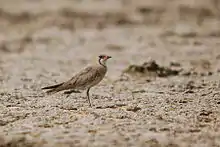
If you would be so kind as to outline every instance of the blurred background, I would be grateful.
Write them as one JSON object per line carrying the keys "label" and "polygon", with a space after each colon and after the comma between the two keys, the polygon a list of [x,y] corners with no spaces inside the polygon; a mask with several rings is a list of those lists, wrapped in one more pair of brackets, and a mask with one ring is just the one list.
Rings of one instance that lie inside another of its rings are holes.
{"label": "blurred background", "polygon": [[[140,64],[150,58],[156,59],[160,62],[164,63],[168,59],[183,61],[195,58],[192,53],[198,48],[211,52],[207,50],[207,46],[211,47],[214,44],[206,39],[210,36],[215,43],[218,43],[217,39],[220,35],[220,4],[219,0],[15,0],[0,0],[0,47],[1,55],[12,53],[20,53],[25,52],[32,56],[41,56],[41,58],[55,58],[55,62],[59,60],[66,62],[83,65],[88,64],[91,59],[95,61],[98,54],[103,53],[107,53],[117,57],[125,54],[126,58],[112,62],[115,68],[121,70],[130,64],[135,63]],[[73,55],[76,60],[72,61]],[[206,43],[204,44],[204,38]]]}
{"label": "blurred background", "polygon": [[[197,35],[219,36],[220,3],[219,0],[15,0],[0,0],[0,37],[1,51],[10,52],[21,52],[29,47],[23,45],[31,44],[35,41],[44,40],[50,40],[51,35],[60,41],[68,42],[75,40],[65,35],[67,38],[62,38],[62,33],[72,34],[79,30],[93,29],[100,30],[107,28],[115,28],[115,29],[123,27],[128,28],[132,28],[156,26],[160,29],[163,28],[166,34],[167,30],[167,35],[171,33],[184,36]],[[61,29],[63,32],[58,33]],[[17,43],[21,45],[17,46]]]}

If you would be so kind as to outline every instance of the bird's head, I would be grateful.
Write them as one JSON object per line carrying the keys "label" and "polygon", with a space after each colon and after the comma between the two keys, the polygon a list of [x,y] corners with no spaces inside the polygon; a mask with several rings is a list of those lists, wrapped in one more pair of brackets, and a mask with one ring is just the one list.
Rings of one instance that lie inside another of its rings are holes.
{"label": "bird's head", "polygon": [[99,62],[100,64],[105,66],[106,65],[106,61],[110,58],[111,58],[111,56],[103,55],[99,55]]}

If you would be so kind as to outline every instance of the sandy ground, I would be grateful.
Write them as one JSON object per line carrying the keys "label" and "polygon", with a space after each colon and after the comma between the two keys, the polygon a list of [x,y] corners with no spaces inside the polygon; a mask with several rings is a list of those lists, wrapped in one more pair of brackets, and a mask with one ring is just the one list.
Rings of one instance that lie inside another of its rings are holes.
{"label": "sandy ground", "polygon": [[[219,1],[211,0],[134,0],[20,0],[0,0],[0,147],[35,146],[45,146],[49,147],[62,146],[106,146],[171,147],[220,147],[220,95],[219,91],[220,29],[219,12],[220,6]],[[67,80],[86,65],[97,62],[97,55],[105,53],[113,57],[108,63],[108,72],[104,80],[98,85],[91,89],[93,107],[89,108],[85,92],[80,94],[73,94],[68,98],[62,93],[49,96],[42,91],[41,87]]]}

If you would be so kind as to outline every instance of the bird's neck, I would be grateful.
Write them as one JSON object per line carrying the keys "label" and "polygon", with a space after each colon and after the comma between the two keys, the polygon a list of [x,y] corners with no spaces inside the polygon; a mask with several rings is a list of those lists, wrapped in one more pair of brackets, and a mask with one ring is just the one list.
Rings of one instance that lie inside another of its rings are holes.
{"label": "bird's neck", "polygon": [[101,59],[99,59],[99,64],[105,67],[106,67],[106,61]]}

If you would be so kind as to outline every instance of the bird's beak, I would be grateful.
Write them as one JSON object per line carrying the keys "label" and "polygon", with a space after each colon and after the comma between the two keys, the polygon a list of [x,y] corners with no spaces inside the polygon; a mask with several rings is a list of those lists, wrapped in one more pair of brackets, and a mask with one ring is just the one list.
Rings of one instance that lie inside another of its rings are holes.
{"label": "bird's beak", "polygon": [[109,56],[106,58],[109,59],[113,57]]}

